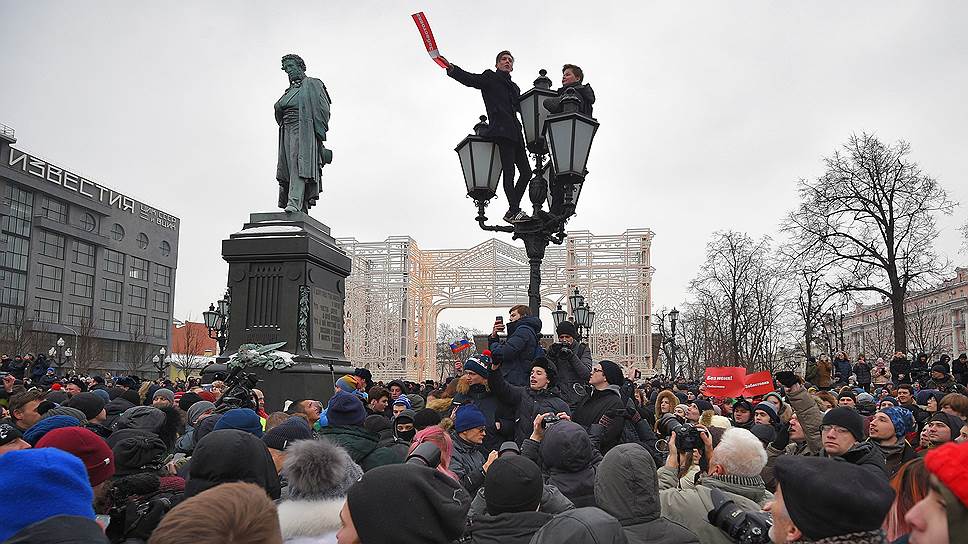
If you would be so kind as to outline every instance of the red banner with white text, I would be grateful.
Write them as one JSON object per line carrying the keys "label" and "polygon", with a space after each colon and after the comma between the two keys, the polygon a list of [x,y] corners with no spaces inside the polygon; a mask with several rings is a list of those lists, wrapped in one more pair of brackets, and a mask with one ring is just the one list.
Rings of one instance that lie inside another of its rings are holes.
{"label": "red banner with white text", "polygon": [[745,375],[745,391],[743,395],[747,398],[751,398],[757,396],[761,396],[775,390],[773,378],[769,371],[762,371],[751,374]]}
{"label": "red banner with white text", "polygon": [[745,368],[739,367],[707,367],[705,373],[705,394],[712,397],[724,398],[727,397],[736,397],[742,395],[746,387],[745,379],[746,373]]}
{"label": "red banner with white text", "polygon": [[419,31],[422,40],[429,55],[437,64],[446,69],[448,66],[445,60],[441,57],[428,20],[423,12],[412,14],[412,17]]}

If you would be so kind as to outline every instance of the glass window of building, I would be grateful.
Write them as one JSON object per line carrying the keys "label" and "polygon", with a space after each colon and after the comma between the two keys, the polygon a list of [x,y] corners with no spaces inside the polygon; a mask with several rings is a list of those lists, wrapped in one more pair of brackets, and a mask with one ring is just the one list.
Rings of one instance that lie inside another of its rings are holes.
{"label": "glass window of building", "polygon": [[128,304],[133,307],[140,308],[146,308],[147,298],[147,288],[135,285],[129,285],[129,299]]}
{"label": "glass window of building", "polygon": [[122,241],[125,234],[125,230],[120,224],[116,223],[112,227],[111,232],[112,238],[117,241]]}
{"label": "glass window of building", "polygon": [[9,215],[3,214],[1,227],[4,231],[13,233],[25,237],[29,237],[31,223],[31,219],[33,212],[33,193],[21,189],[13,184],[8,184],[5,196],[5,203],[9,206],[10,211]]}
{"label": "glass window of building", "polygon": [[0,269],[0,286],[3,286],[0,290],[0,303],[18,306],[24,306],[25,302],[26,284],[26,273]]}
{"label": "glass window of building", "polygon": [[114,331],[119,332],[121,329],[121,310],[102,309],[100,328],[107,331]]}
{"label": "glass window of building", "polygon": [[66,203],[50,197],[47,195],[41,195],[41,203],[42,215],[48,219],[61,223],[66,224],[68,220],[68,208]]}
{"label": "glass window of building", "polygon": [[95,246],[78,240],[74,240],[72,246],[73,262],[80,265],[91,267],[95,267]]}
{"label": "glass window of building", "polygon": [[70,303],[69,313],[66,320],[68,325],[78,326],[82,326],[90,322],[92,317],[92,306],[80,304]]}
{"label": "glass window of building", "polygon": [[42,290],[61,293],[63,290],[63,268],[53,266],[41,263],[38,263],[39,272],[38,276],[40,280],[38,288]]}
{"label": "glass window of building", "polygon": [[154,282],[157,284],[169,287],[171,287],[171,268],[160,264],[156,264],[155,269],[155,273]]}
{"label": "glass window of building", "polygon": [[120,304],[122,302],[123,286],[122,282],[109,279],[104,279],[104,287],[102,293],[102,300],[108,302]]}
{"label": "glass window of building", "polygon": [[29,243],[29,239],[17,236],[9,235],[5,237],[6,239],[6,246],[0,254],[0,266],[26,271],[27,267],[27,258]]}
{"label": "glass window of building", "polygon": [[72,271],[72,289],[71,291],[73,295],[88,298],[93,298],[94,275],[83,273],[84,272]]}
{"label": "glass window of building", "polygon": [[170,255],[171,251],[171,247],[168,241],[162,241],[160,244],[160,250],[162,255],[166,257]]}
{"label": "glass window of building", "polygon": [[0,306],[0,324],[13,325],[19,325],[23,323],[24,319],[24,310],[21,308],[14,308],[6,306]]}
{"label": "glass window of building", "polygon": [[159,338],[167,338],[168,334],[168,322],[166,319],[154,317],[152,320],[152,328],[151,330],[152,336]]}
{"label": "glass window of building", "polygon": [[154,301],[153,307],[155,311],[164,312],[168,312],[170,307],[170,294],[166,292],[156,290],[154,293]]}
{"label": "glass window of building", "polygon": [[60,319],[60,306],[61,304],[59,300],[55,300],[40,298],[36,299],[35,319],[38,321],[50,323],[57,323]]}
{"label": "glass window of building", "polygon": [[57,233],[44,230],[39,230],[38,237],[38,243],[41,256],[42,255],[60,260],[64,259],[65,242],[65,238]]}
{"label": "glass window of building", "polygon": [[94,232],[97,226],[96,220],[92,214],[86,212],[81,215],[79,219],[80,227],[84,230],[88,232]]}
{"label": "glass window of building", "polygon": [[136,279],[147,281],[148,277],[148,262],[147,260],[131,256],[130,263],[129,277]]}
{"label": "glass window of building", "polygon": [[117,362],[120,360],[119,355],[119,342],[115,340],[98,340],[102,354],[103,361],[113,362]]}
{"label": "glass window of building", "polygon": [[128,332],[132,334],[145,334],[148,332],[146,328],[146,318],[144,315],[132,314],[128,314]]}
{"label": "glass window of building", "polygon": [[137,237],[138,244],[141,249],[147,249],[149,242],[148,236],[142,232]]}
{"label": "glass window of building", "polygon": [[124,265],[125,255],[120,252],[105,248],[104,250],[104,271],[120,274],[124,274]]}

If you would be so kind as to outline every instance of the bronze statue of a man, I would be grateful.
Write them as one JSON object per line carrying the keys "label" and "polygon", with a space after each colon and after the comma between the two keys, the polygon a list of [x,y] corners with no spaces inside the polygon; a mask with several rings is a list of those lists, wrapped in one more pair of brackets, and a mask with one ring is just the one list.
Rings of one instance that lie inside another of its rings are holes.
{"label": "bronze statue of a man", "polygon": [[324,165],[332,162],[332,152],[324,146],[330,115],[331,99],[324,83],[319,79],[306,76],[306,63],[296,54],[288,54],[282,57],[282,70],[288,74],[290,85],[284,94],[274,105],[275,118],[279,127],[279,144],[277,174],[279,185],[279,207],[285,209],[286,213],[306,212],[317,202],[320,192],[321,171]]}

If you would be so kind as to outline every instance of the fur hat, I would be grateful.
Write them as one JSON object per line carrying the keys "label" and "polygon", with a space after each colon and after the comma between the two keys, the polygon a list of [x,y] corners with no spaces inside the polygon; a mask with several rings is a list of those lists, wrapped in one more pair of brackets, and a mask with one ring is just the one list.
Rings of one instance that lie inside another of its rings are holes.
{"label": "fur hat", "polygon": [[288,449],[281,473],[287,479],[290,498],[298,500],[320,500],[333,499],[345,496],[348,489],[362,477],[363,472],[344,449],[326,440],[302,440],[293,444]]}

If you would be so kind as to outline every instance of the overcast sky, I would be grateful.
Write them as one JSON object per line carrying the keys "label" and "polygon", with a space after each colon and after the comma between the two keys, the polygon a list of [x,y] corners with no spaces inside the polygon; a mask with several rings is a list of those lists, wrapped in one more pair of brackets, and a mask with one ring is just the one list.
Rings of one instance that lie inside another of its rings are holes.
{"label": "overcast sky", "polygon": [[[278,59],[291,51],[304,57],[310,75],[324,80],[334,100],[328,144],[336,158],[324,171],[324,194],[311,215],[331,226],[334,235],[373,242],[394,235],[411,235],[422,248],[470,247],[489,237],[476,226],[472,201],[466,199],[455,148],[483,111],[479,93],[451,81],[425,52],[409,14],[425,10],[444,56],[472,72],[492,67],[495,52],[507,48],[517,56],[513,78],[524,91],[543,67],[557,80],[562,62],[580,64],[598,97],[594,112],[601,124],[589,161],[590,174],[571,228],[606,234],[642,227],[653,229],[654,307],[680,305],[713,231],[732,228],[758,236],[775,233],[781,217],[796,204],[795,180],[821,174],[822,160],[854,132],[869,131],[888,141],[907,139],[924,170],[939,178],[953,200],[968,204],[965,91],[968,87],[968,2],[584,2],[239,1],[175,2],[0,0],[0,122],[17,130],[18,147],[178,216],[181,222],[175,316],[196,318],[224,290],[226,266],[220,257],[220,240],[240,228],[250,212],[275,209],[277,131],[271,108],[288,84]],[[954,217],[941,218],[938,250],[957,264],[968,264],[956,226],[965,223],[966,207],[959,207]],[[471,314],[456,312],[440,316],[444,321]],[[504,212],[503,194],[491,207]]]}

